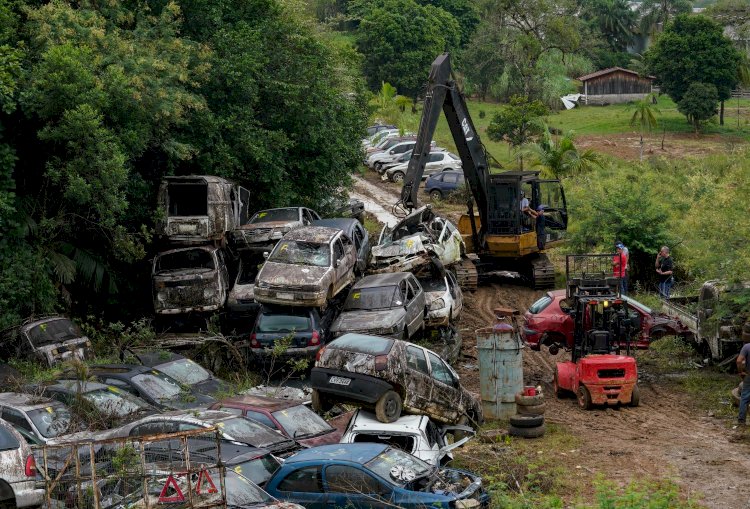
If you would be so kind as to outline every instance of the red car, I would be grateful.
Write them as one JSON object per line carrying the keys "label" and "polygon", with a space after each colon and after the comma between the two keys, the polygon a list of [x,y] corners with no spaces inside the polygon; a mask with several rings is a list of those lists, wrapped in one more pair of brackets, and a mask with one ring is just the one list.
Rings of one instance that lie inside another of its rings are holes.
{"label": "red car", "polygon": [[[532,350],[539,350],[542,344],[550,347],[553,354],[560,348],[573,348],[573,320],[561,307],[561,302],[565,297],[565,290],[556,290],[548,292],[542,297],[531,305],[524,315],[524,325],[522,329],[522,337]],[[678,320],[661,313],[656,312],[637,301],[626,296],[620,297],[628,304],[629,312],[636,315],[640,318],[641,332],[636,341],[637,348],[648,348],[650,342],[667,335],[682,335],[689,334],[689,330]]]}
{"label": "red car", "polygon": [[209,409],[220,409],[227,412],[235,413],[264,424],[295,440],[306,447],[310,447],[338,443],[343,435],[344,429],[334,428],[301,401],[270,398],[258,396],[239,396],[225,399],[212,405]]}

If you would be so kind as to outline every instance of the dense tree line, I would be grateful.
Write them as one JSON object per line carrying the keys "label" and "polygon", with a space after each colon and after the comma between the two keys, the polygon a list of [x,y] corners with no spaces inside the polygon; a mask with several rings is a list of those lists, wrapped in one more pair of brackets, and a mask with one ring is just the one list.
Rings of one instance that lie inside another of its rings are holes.
{"label": "dense tree line", "polygon": [[49,312],[70,305],[80,313],[99,312],[111,307],[125,314],[150,308],[148,255],[151,250],[151,229],[156,217],[156,190],[162,177],[169,174],[213,174],[232,178],[253,190],[253,208],[291,204],[316,205],[348,183],[350,172],[360,163],[359,142],[367,119],[358,56],[332,42],[292,4],[269,0],[210,0],[95,2],[0,0],[0,328],[29,314]]}

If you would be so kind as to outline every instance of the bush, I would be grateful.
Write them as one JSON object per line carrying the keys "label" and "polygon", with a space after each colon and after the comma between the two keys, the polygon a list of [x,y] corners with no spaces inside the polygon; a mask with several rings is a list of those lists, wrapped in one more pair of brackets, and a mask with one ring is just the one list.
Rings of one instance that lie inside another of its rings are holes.
{"label": "bush", "polygon": [[717,89],[713,84],[699,83],[696,82],[691,84],[682,98],[677,104],[678,110],[686,116],[688,120],[694,127],[696,133],[698,133],[702,123],[710,119],[717,114],[719,98]]}

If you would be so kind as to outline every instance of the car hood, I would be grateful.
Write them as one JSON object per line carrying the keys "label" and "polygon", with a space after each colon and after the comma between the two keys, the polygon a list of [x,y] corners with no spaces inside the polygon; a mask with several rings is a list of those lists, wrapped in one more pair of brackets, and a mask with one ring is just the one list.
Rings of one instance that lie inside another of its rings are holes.
{"label": "car hood", "polygon": [[247,224],[240,226],[239,229],[247,231],[261,230],[270,228],[276,230],[285,228],[289,229],[303,225],[300,221],[296,220],[294,221],[271,221],[259,223],[255,223]]}
{"label": "car hood", "polygon": [[346,311],[341,313],[331,327],[331,332],[344,331],[363,331],[389,328],[402,322],[405,316],[405,309],[400,307],[384,310],[370,311],[362,310]]}
{"label": "car hood", "polygon": [[163,399],[157,400],[158,404],[173,410],[178,410],[194,408],[201,406],[209,405],[217,401],[212,397],[201,393],[196,390],[192,390],[189,392],[185,391],[185,395],[179,395],[172,399]]}
{"label": "car hood", "polygon": [[229,294],[229,299],[240,300],[254,300],[254,283],[249,284],[235,284],[232,290]]}
{"label": "car hood", "polygon": [[330,267],[322,267],[307,265],[295,265],[285,264],[267,261],[259,273],[256,280],[256,286],[262,282],[275,285],[286,286],[314,285],[320,283],[331,269]]}

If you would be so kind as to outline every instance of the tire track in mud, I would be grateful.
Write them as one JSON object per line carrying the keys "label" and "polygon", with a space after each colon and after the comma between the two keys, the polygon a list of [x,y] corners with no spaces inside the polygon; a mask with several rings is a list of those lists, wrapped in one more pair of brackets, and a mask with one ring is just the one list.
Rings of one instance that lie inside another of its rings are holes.
{"label": "tire track in mud", "polygon": [[[524,349],[524,378],[527,383],[542,385],[547,405],[546,419],[551,423],[563,425],[582,442],[576,452],[548,451],[561,456],[561,462],[571,462],[592,475],[601,473],[608,479],[624,485],[635,479],[643,480],[669,478],[680,484],[685,492],[700,498],[707,507],[719,509],[750,509],[750,488],[747,483],[750,472],[750,448],[746,443],[738,444],[733,441],[734,434],[720,420],[701,415],[693,408],[687,396],[670,391],[655,381],[641,381],[641,405],[636,408],[599,408],[589,411],[580,410],[572,393],[569,398],[558,399],[553,396],[552,383],[555,363],[569,359],[569,353],[562,352],[552,357],[544,346],[540,352]],[[472,332],[464,332],[464,350],[476,358],[476,348],[473,329],[494,322],[493,308],[506,305],[524,311],[540,294],[524,287],[495,285],[480,288],[468,297],[461,327],[472,327]],[[472,391],[479,392],[479,371],[458,366],[463,380]]]}

